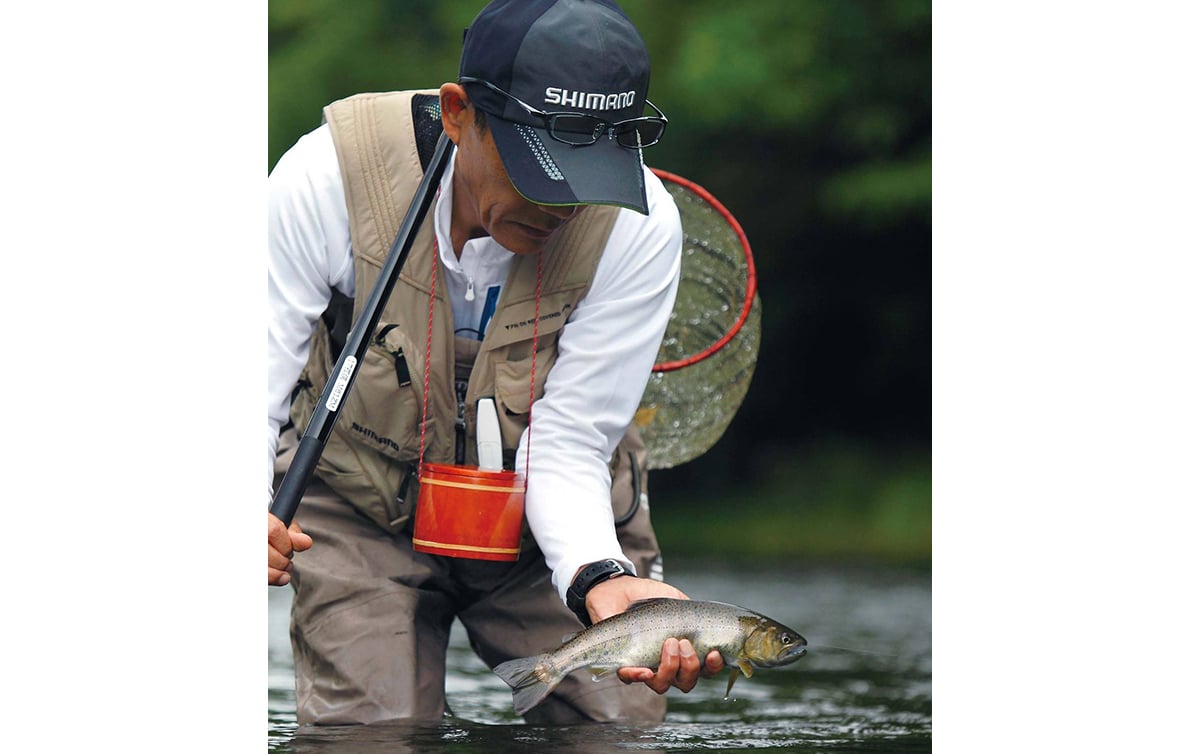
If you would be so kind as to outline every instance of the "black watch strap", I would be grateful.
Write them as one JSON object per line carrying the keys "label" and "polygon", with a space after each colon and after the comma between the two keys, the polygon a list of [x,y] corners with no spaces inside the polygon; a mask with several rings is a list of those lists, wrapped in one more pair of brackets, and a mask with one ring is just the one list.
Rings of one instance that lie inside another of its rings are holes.
{"label": "black watch strap", "polygon": [[585,599],[588,591],[597,584],[620,575],[634,575],[631,571],[619,562],[613,559],[608,559],[587,565],[573,581],[567,592],[566,601],[567,607],[573,611],[584,626],[591,626],[592,622],[587,612]]}

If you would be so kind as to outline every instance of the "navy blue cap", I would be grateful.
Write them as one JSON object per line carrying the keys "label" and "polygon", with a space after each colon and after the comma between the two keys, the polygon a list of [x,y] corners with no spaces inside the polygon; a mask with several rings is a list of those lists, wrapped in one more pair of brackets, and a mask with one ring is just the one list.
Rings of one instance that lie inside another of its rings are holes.
{"label": "navy blue cap", "polygon": [[[643,116],[650,75],[649,57],[643,39],[625,13],[610,0],[495,0],[480,12],[465,33],[459,76],[485,80],[540,111],[586,113],[614,122]],[[530,201],[550,205],[605,204],[627,207],[648,215],[641,150],[624,148],[605,136],[589,146],[574,146],[551,138],[541,119],[530,115],[512,100],[479,84],[465,83],[471,102],[484,113],[508,176],[518,191]]]}

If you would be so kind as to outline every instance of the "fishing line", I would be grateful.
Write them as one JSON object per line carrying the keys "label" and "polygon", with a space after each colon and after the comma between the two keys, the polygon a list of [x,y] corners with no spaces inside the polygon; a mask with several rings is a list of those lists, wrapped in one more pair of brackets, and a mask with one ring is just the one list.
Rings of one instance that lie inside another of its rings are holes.
{"label": "fishing line", "polygon": [[810,649],[815,648],[823,648],[851,652],[866,654],[870,654],[893,658],[899,658],[900,654],[882,652],[852,648],[838,646],[825,644],[815,644],[810,642],[806,645]]}

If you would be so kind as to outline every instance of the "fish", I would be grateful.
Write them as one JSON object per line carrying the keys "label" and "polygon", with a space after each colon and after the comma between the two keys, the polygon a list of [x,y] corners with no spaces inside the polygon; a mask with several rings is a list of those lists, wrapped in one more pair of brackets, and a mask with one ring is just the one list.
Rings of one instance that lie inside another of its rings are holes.
{"label": "fish", "polygon": [[597,680],[622,667],[658,667],[664,642],[669,638],[689,639],[702,659],[713,649],[719,650],[726,665],[732,668],[725,694],[726,701],[740,671],[749,679],[756,668],[771,668],[790,664],[807,653],[807,641],[799,633],[770,618],[749,609],[721,602],[666,598],[653,598],[632,603],[626,611],[609,617],[565,639],[559,648],[542,654],[509,660],[498,664],[493,670],[513,691],[514,712],[522,716],[539,703],[571,672],[586,666]]}

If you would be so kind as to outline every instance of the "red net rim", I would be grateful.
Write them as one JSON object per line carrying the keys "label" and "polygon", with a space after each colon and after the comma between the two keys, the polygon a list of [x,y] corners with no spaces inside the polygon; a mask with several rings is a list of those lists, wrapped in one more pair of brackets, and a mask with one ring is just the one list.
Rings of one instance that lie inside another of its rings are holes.
{"label": "red net rim", "polygon": [[712,206],[725,220],[734,231],[741,243],[747,266],[747,281],[742,309],[736,321],[724,335],[705,349],[684,359],[659,363],[653,365],[652,372],[666,372],[676,370],[699,362],[719,351],[739,332],[749,315],[756,292],[756,272],[750,245],[742,228],[734,216],[725,206],[703,187],[685,178],[658,168],[650,168],[660,179],[674,183],[698,195]]}

